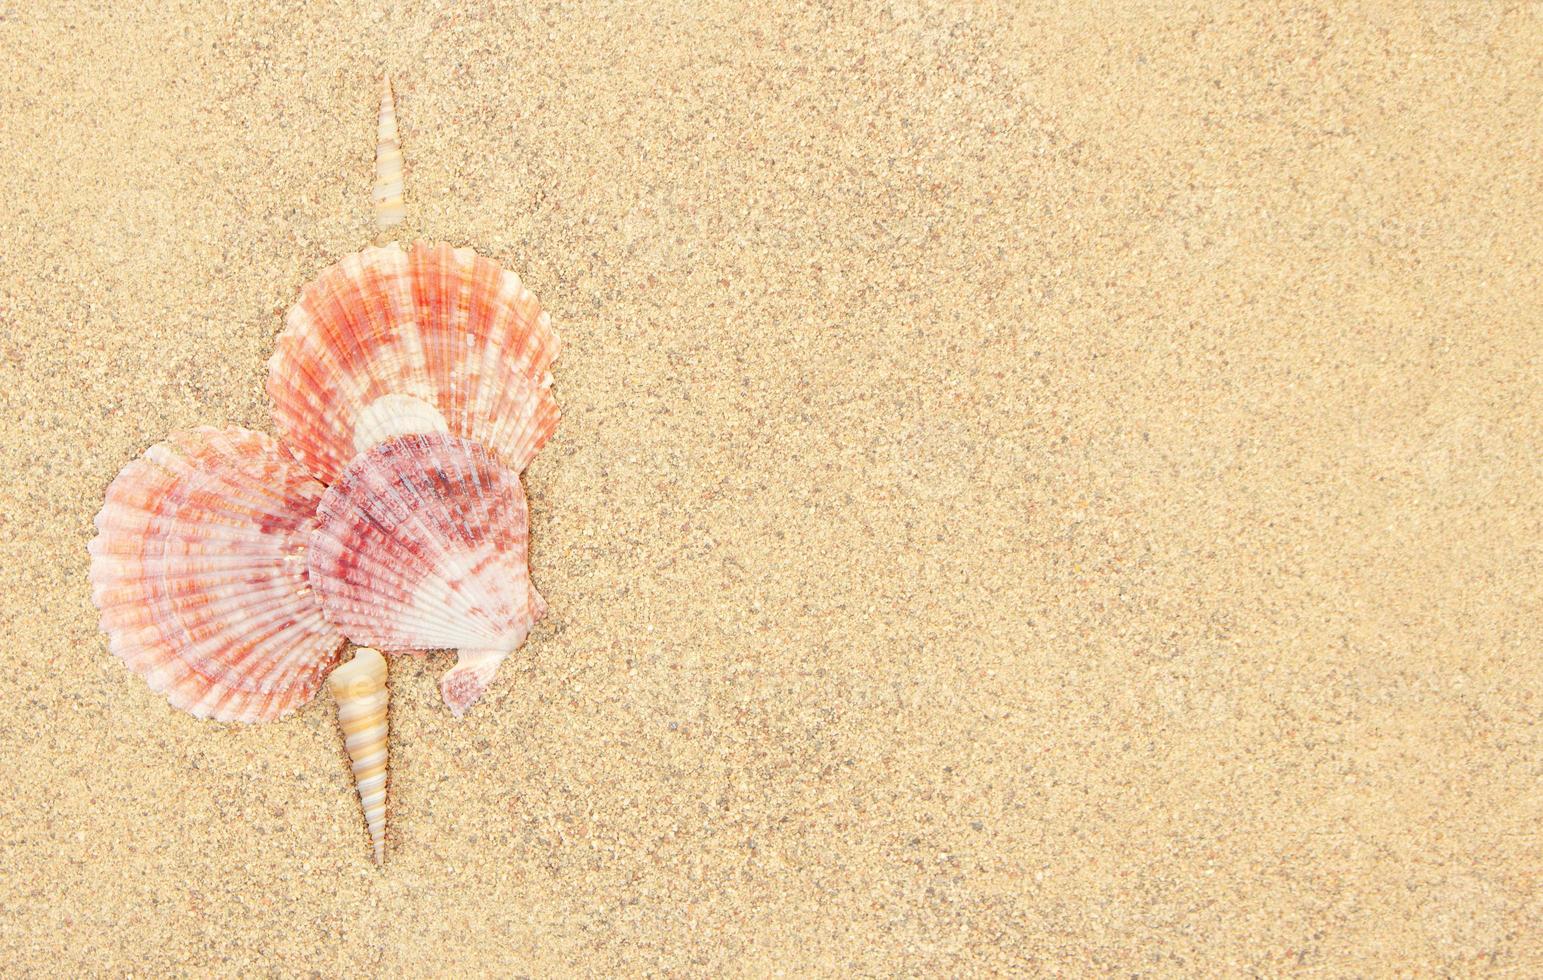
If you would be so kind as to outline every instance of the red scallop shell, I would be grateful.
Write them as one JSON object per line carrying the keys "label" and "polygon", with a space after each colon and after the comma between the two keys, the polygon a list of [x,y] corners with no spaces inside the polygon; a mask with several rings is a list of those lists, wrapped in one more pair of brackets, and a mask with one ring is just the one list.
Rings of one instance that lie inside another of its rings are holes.
{"label": "red scallop shell", "polygon": [[406,435],[382,442],[351,462],[322,498],[308,552],[309,576],[328,619],[356,643],[396,651],[410,648],[457,649],[461,660],[442,680],[440,690],[457,715],[479,698],[507,653],[517,648],[545,611],[545,603],[530,581],[527,560],[527,503],[518,476],[477,442],[439,433]]}
{"label": "red scallop shell", "polygon": [[517,276],[471,250],[419,242],[406,251],[394,244],[346,256],[305,287],[288,317],[269,364],[268,391],[279,436],[319,480],[334,483],[350,460],[384,439],[417,432],[444,432],[478,441],[518,474],[555,430],[559,413],[551,391],[550,365],[559,352],[559,341],[539,303]]}
{"label": "red scallop shell", "polygon": [[172,436],[126,466],[112,482],[95,522],[99,533],[89,544],[91,590],[113,653],[177,707],[200,717],[249,722],[278,718],[309,701],[339,657],[344,639],[325,619],[307,581],[304,553],[323,490],[270,436],[242,429],[201,428]]}

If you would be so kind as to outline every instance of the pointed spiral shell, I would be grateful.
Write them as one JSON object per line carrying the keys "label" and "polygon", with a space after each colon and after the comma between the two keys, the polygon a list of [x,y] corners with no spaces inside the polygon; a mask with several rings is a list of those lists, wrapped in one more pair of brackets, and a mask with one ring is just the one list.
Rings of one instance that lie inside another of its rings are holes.
{"label": "pointed spiral shell", "polygon": [[383,81],[381,104],[378,123],[376,158],[376,178],[372,194],[379,227],[386,228],[396,225],[405,219],[403,161],[399,145],[393,96],[389,75]]}
{"label": "pointed spiral shell", "polygon": [[378,651],[360,647],[352,660],[334,670],[326,682],[337,703],[338,716],[362,809],[372,844],[375,863],[380,864],[384,857],[388,766],[388,696],[386,662]]}

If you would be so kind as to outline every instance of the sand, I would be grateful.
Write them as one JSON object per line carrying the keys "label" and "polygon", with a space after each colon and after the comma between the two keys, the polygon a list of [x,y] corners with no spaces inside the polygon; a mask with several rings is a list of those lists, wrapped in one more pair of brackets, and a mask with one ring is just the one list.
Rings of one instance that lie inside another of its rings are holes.
{"label": "sand", "polygon": [[[68,973],[682,975],[1543,973],[1543,800],[1539,779],[1543,630],[1543,241],[1543,3],[1316,4],[932,4],[881,4],[180,4],[0,3],[0,624],[0,959],[9,975]],[[394,75],[409,182],[401,235],[467,243],[523,274],[566,343],[555,373],[563,426],[529,471],[536,580],[552,609],[479,706],[456,721],[434,689],[449,656],[392,663],[394,776],[388,863],[373,868],[326,696],[284,722],[246,728],[177,713],[107,653],[85,581],[91,520],[114,473],[169,431],[204,423],[270,428],[261,383],[280,316],[318,269],[375,239],[370,203],[377,85]]]}

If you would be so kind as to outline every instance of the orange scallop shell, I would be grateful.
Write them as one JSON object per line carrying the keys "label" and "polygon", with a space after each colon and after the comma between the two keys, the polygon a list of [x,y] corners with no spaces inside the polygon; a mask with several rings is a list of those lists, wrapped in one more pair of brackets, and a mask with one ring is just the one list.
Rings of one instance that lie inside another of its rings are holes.
{"label": "orange scallop shell", "polygon": [[305,551],[323,489],[267,435],[242,429],[201,428],[172,436],[126,466],[109,486],[90,546],[92,591],[111,650],[175,706],[200,717],[249,723],[280,717],[311,700],[342,651],[343,636],[325,621],[306,577]]}
{"label": "orange scallop shell", "polygon": [[306,286],[289,315],[269,364],[268,390],[278,431],[284,444],[324,483],[336,482],[348,462],[383,440],[411,433],[442,432],[479,441],[511,470],[519,474],[554,431],[560,414],[551,392],[550,365],[559,352],[559,341],[539,303],[517,276],[471,250],[419,242],[406,251],[394,243],[347,256]]}

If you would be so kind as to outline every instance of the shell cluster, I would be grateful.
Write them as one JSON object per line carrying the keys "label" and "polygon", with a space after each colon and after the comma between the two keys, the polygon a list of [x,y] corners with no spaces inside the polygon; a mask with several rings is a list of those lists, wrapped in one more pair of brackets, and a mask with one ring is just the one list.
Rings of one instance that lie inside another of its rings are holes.
{"label": "shell cluster", "polygon": [[280,439],[309,472],[326,485],[305,550],[307,579],[325,618],[352,640],[390,651],[457,649],[460,660],[441,683],[444,700],[458,716],[481,696],[501,660],[521,644],[546,607],[529,579],[527,507],[518,475],[555,431],[559,413],[551,391],[550,366],[559,349],[549,318],[516,276],[470,250],[420,243],[406,251],[393,244],[346,257],[304,288],[270,359],[267,386]]}
{"label": "shell cluster", "polygon": [[[546,609],[527,568],[528,510],[520,474],[558,425],[550,368],[560,346],[548,316],[518,277],[469,249],[420,242],[405,250],[394,243],[346,256],[304,288],[276,342],[266,381],[278,438],[238,428],[200,428],[177,434],[127,465],[110,484],[90,547],[92,592],[111,651],[175,706],[204,719],[253,722],[278,718],[309,702],[325,681],[334,695],[377,860],[383,856],[387,749],[387,672],[381,654],[453,649],[459,658],[440,683],[443,700],[458,717],[479,698]],[[381,176],[375,199],[400,203],[400,156],[388,83],[380,122]],[[339,668],[347,640],[367,647]],[[394,153],[396,183],[385,180]]]}

